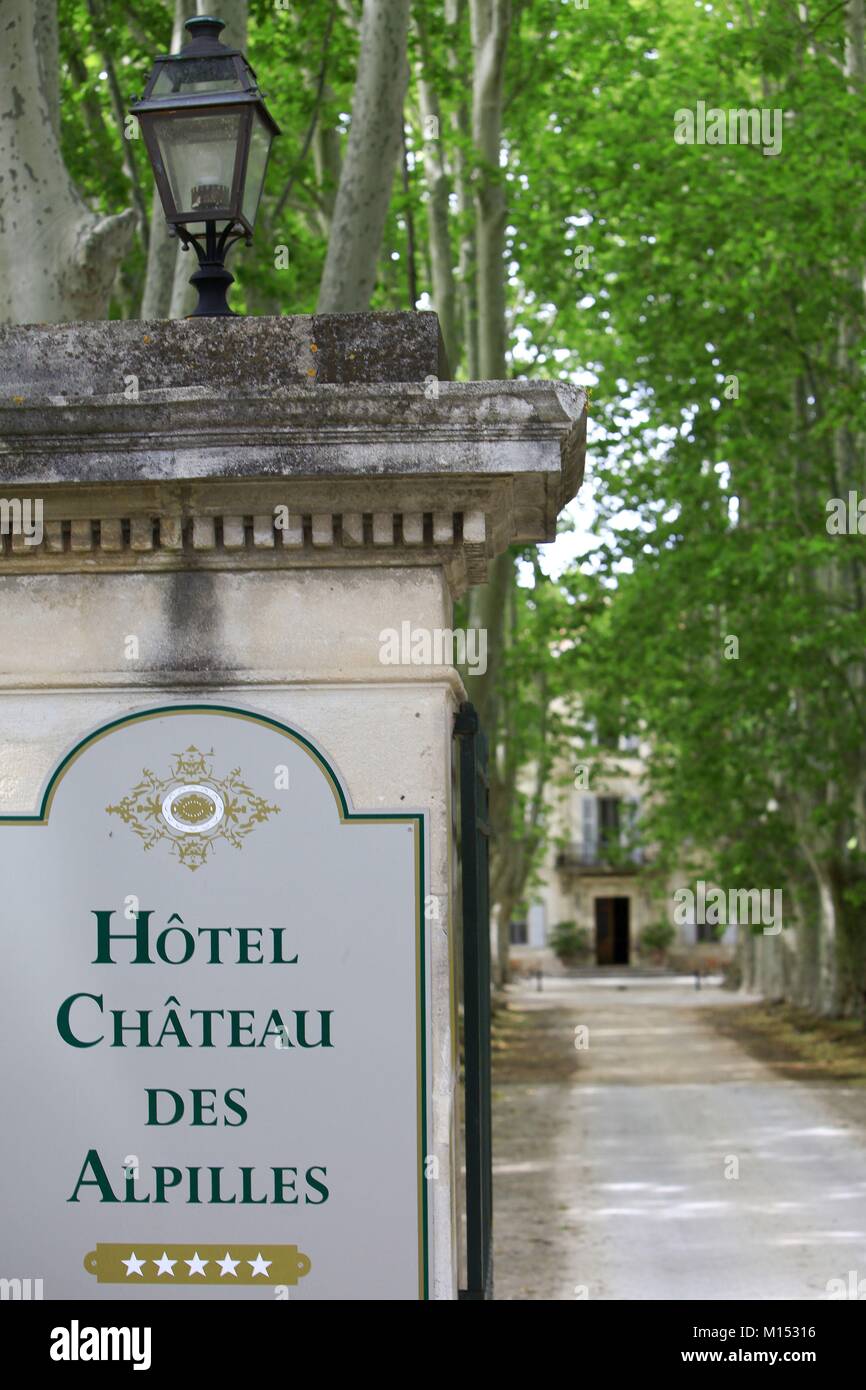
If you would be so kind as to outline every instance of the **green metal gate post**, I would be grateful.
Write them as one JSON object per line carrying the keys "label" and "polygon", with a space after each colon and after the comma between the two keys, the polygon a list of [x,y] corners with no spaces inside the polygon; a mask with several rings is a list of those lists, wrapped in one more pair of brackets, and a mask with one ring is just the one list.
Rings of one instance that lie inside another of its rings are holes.
{"label": "green metal gate post", "polygon": [[467,1288],[459,1292],[462,1300],[492,1299],[492,1161],[490,1001],[489,848],[487,743],[474,706],[463,702],[457,716],[454,733],[459,742],[463,937],[466,1203],[467,1207]]}

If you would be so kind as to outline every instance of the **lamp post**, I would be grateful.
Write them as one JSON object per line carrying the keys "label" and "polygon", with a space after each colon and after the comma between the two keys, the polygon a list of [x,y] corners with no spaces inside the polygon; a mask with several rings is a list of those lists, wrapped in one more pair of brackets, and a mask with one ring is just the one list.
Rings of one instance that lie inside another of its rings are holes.
{"label": "lamp post", "polygon": [[241,51],[224,46],[219,36],[226,24],[211,16],[199,16],[185,21],[190,38],[179,54],[157,57],[142,98],[130,108],[139,121],[167,222],[185,248],[194,247],[199,265],[189,282],[198,288],[198,304],[190,317],[233,315],[225,295],[234,278],[224,265],[227,252],[240,239],[250,245],[272,142],[280,130],[266,106],[254,72]]}

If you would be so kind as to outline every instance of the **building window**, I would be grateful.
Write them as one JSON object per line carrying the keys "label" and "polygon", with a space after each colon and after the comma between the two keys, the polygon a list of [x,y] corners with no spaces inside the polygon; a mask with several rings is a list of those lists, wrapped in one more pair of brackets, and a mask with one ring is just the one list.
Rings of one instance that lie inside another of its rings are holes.
{"label": "building window", "polygon": [[618,849],[620,844],[620,799],[616,797],[603,797],[598,797],[598,813],[599,847],[602,854],[606,851],[614,851]]}
{"label": "building window", "polygon": [[582,799],[582,863],[590,865],[620,859],[636,864],[642,863],[643,858],[639,841],[638,820],[639,802],[635,799],[587,794]]}
{"label": "building window", "polygon": [[528,925],[526,921],[515,922],[510,922],[509,935],[511,945],[526,945],[528,942]]}

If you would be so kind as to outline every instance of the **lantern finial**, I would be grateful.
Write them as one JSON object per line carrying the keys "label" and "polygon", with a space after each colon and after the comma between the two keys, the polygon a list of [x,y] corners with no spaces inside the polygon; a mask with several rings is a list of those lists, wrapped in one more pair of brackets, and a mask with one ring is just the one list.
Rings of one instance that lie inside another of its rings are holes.
{"label": "lantern finial", "polygon": [[220,34],[226,27],[225,22],[218,18],[206,15],[192,17],[186,20],[184,26],[190,35],[192,41],[205,41],[220,43]]}

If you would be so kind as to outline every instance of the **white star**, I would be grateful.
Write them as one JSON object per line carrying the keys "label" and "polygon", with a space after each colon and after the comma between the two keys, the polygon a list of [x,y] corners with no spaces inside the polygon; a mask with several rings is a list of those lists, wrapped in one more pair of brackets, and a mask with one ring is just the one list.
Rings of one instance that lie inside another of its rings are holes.
{"label": "white star", "polygon": [[253,1278],[259,1275],[268,1278],[268,1270],[272,1262],[264,1260],[260,1252],[256,1256],[255,1261],[245,1261],[251,1266]]}
{"label": "white star", "polygon": [[226,1252],[224,1259],[215,1263],[220,1264],[221,1272],[220,1278],[230,1274],[237,1278],[236,1268],[240,1261],[232,1259],[229,1252]]}
{"label": "white star", "polygon": [[120,1260],[127,1267],[127,1276],[136,1275],[143,1278],[142,1269],[146,1261],[138,1258],[133,1250],[128,1260]]}
{"label": "white star", "polygon": [[159,1261],[152,1261],[157,1267],[158,1273],[158,1277],[167,1274],[173,1278],[173,1266],[178,1261],[169,1259],[165,1250]]}
{"label": "white star", "polygon": [[183,1261],[189,1266],[189,1276],[198,1275],[205,1277],[205,1266],[210,1262],[206,1260],[202,1261],[196,1250],[192,1259]]}

